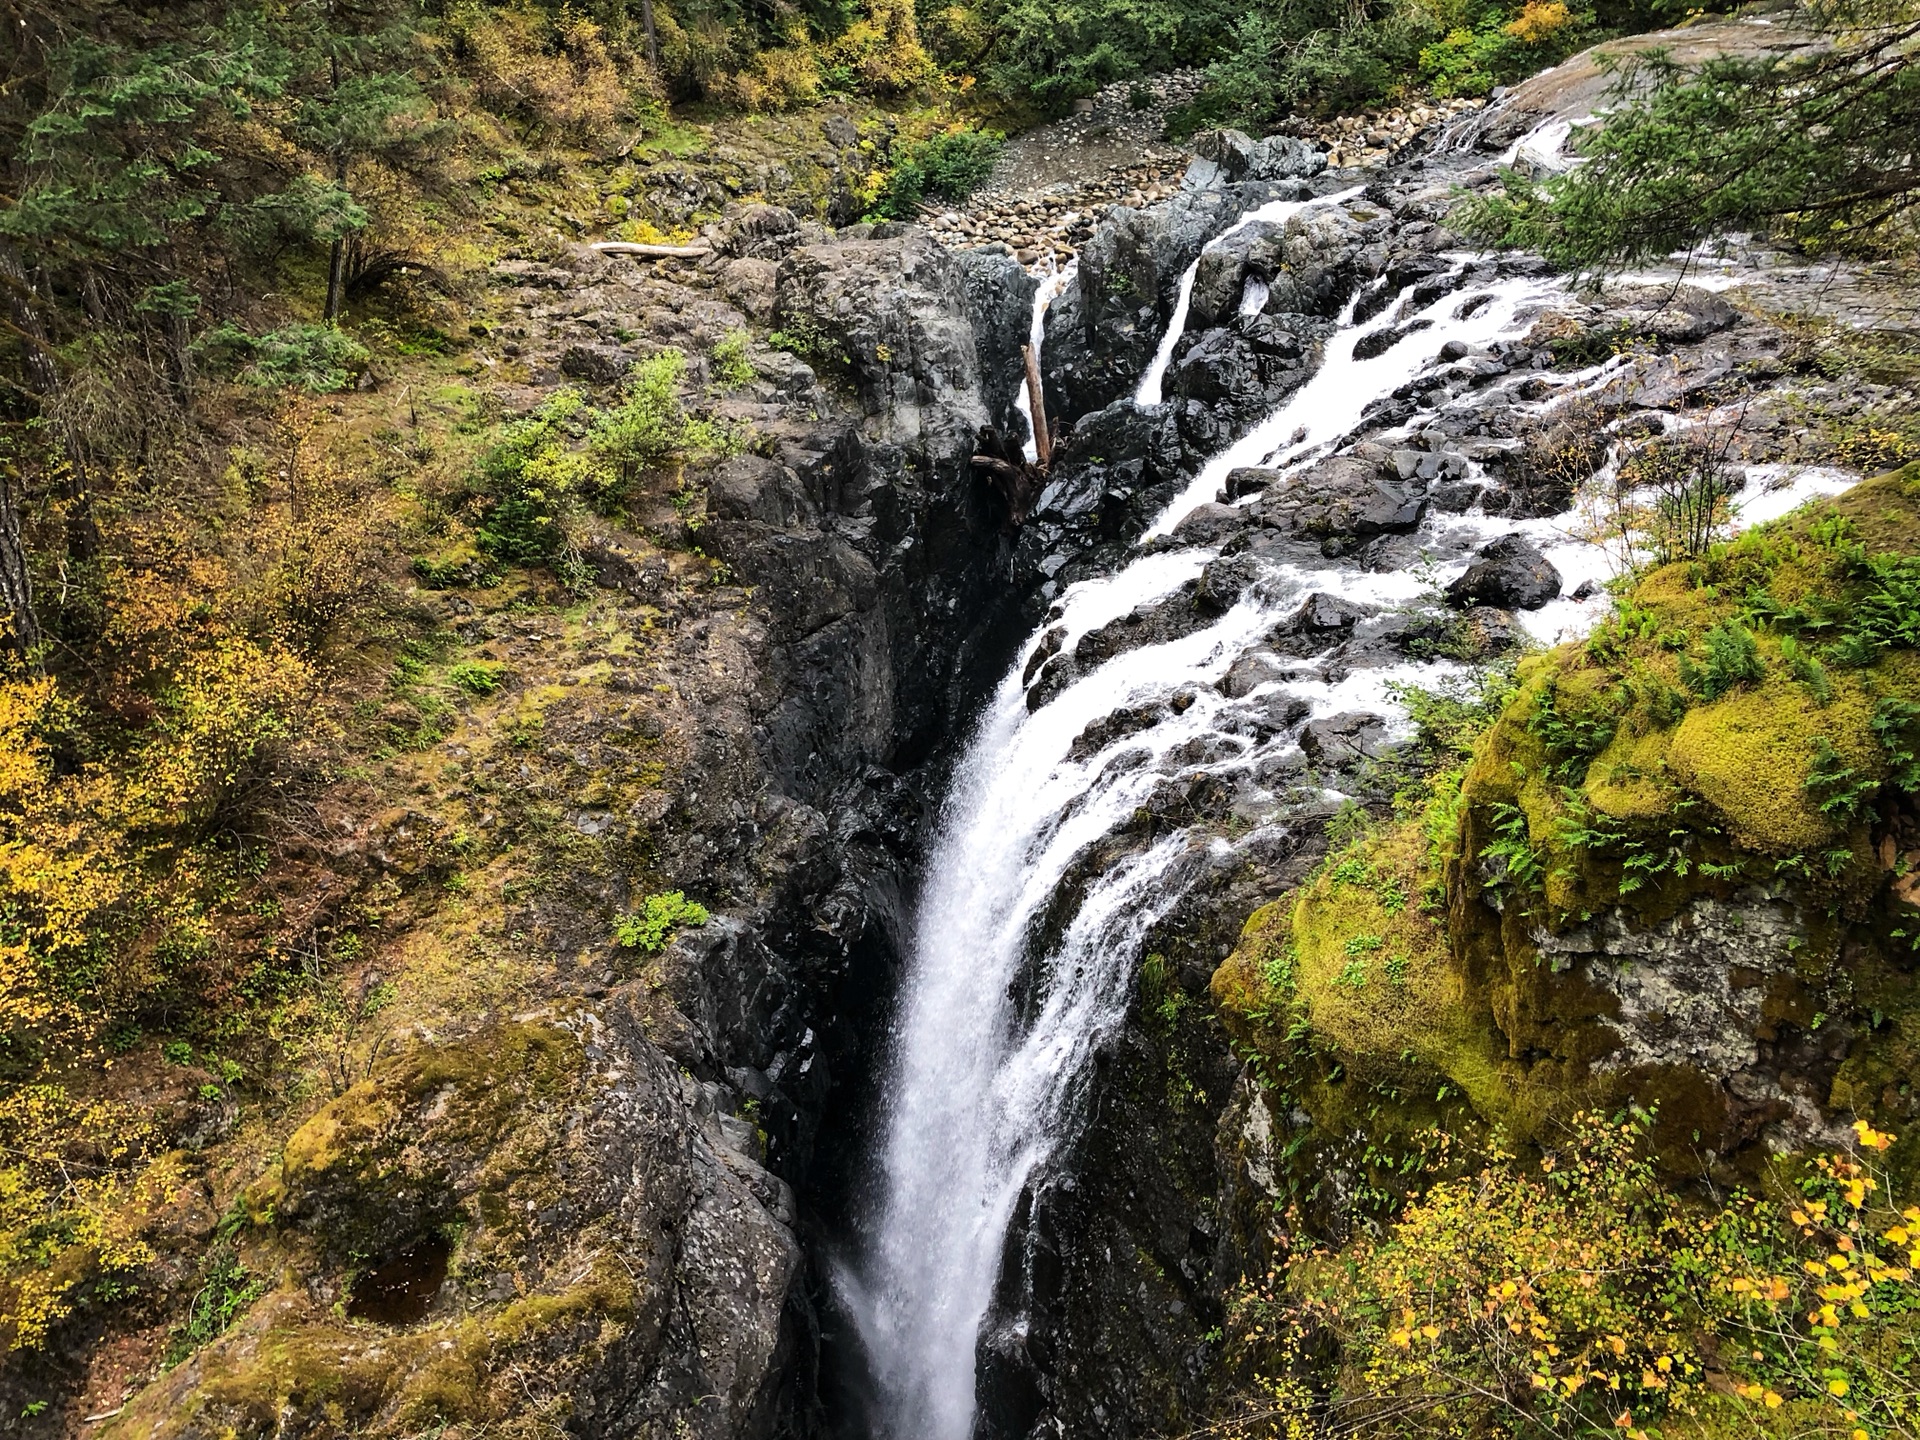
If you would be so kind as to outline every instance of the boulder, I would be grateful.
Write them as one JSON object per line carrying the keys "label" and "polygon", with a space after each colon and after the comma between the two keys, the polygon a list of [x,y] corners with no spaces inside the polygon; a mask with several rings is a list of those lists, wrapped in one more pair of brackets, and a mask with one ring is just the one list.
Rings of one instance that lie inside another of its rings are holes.
{"label": "boulder", "polygon": [[791,210],[769,204],[755,204],[747,206],[722,224],[716,248],[722,255],[778,260],[790,253],[803,239],[802,223]]}
{"label": "boulder", "polygon": [[1494,540],[1477,551],[1466,572],[1445,587],[1447,600],[1457,607],[1486,606],[1502,609],[1537,609],[1560,596],[1562,580],[1558,571],[1530,541],[1520,534],[1510,534]]}
{"label": "boulder", "polygon": [[966,269],[960,261],[923,231],[896,225],[855,226],[831,243],[798,246],[779,264],[774,319],[779,326],[803,341],[809,361],[850,378],[867,414],[866,433],[874,440],[921,447],[935,463],[963,465],[974,448],[977,431],[990,417],[981,382],[979,348],[971,318]]}
{"label": "boulder", "polygon": [[1205,190],[1245,180],[1305,179],[1326,169],[1326,156],[1308,141],[1288,136],[1273,136],[1257,142],[1240,130],[1224,129],[1201,133],[1192,141],[1195,155],[1182,180],[1183,190]]}
{"label": "boulder", "polygon": [[1215,237],[1251,208],[1271,197],[1271,186],[1255,184],[1181,194],[1146,211],[1120,205],[1110,209],[1081,248],[1075,278],[1047,310],[1043,351],[1049,414],[1071,421],[1134,393],[1172,313],[1181,276]]}
{"label": "boulder", "polygon": [[1018,433],[1026,439],[1025,420],[1015,420],[1016,405],[1025,385],[1020,348],[1029,343],[1032,309],[1039,282],[1011,256],[979,250],[960,251],[954,256],[963,274],[968,316],[973,328],[982,390],[993,426],[1005,433]]}
{"label": "boulder", "polygon": [[1284,654],[1306,656],[1320,654],[1348,637],[1357,623],[1378,612],[1374,607],[1362,605],[1322,592],[1316,592],[1308,597],[1293,614],[1276,627],[1272,634],[1274,648]]}
{"label": "boulder", "polygon": [[1355,711],[1308,722],[1302,729],[1300,743],[1306,756],[1321,770],[1342,770],[1378,755],[1386,742],[1385,720],[1379,714]]}
{"label": "boulder", "polygon": [[1265,491],[1260,510],[1267,522],[1287,534],[1340,543],[1382,534],[1411,532],[1419,526],[1427,501],[1406,483],[1382,474],[1378,463],[1358,455],[1340,455],[1327,458],[1298,472],[1287,474]]}
{"label": "boulder", "polygon": [[728,262],[720,272],[720,288],[723,295],[756,323],[765,324],[772,319],[775,304],[778,264],[771,259],[756,257],[741,257]]}
{"label": "boulder", "polygon": [[613,384],[618,382],[632,366],[632,358],[615,349],[602,346],[573,345],[567,348],[560,358],[559,369],[565,375],[594,384]]}

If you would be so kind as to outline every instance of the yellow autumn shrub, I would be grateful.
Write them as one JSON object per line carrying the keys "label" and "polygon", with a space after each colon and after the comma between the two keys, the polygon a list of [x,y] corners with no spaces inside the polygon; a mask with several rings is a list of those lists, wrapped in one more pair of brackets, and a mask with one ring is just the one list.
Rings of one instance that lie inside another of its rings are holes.
{"label": "yellow autumn shrub", "polygon": [[[1680,1195],[1660,1181],[1645,1153],[1649,1118],[1582,1115],[1534,1167],[1505,1155],[1476,1174],[1438,1182],[1382,1234],[1298,1255],[1240,1296],[1233,1318],[1234,1343],[1262,1379],[1225,1434],[1295,1434],[1308,1414],[1344,1435],[1395,1435],[1706,1436],[1724,1434],[1907,1437],[1920,1419],[1920,1286],[1915,1279],[1920,1209],[1902,1208],[1876,1158],[1894,1137],[1857,1123],[1857,1149],[1775,1174],[1776,1194]],[[1336,1338],[1339,1353],[1330,1396],[1306,1384],[1307,1342],[1315,1336]]]}

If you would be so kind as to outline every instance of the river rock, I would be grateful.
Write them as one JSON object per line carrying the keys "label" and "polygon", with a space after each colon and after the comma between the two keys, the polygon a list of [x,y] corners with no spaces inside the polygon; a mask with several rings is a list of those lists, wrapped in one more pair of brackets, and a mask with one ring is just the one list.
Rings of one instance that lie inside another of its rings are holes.
{"label": "river rock", "polygon": [[1183,342],[1176,362],[1170,367],[1164,384],[1167,396],[1182,403],[1182,421],[1206,413],[1205,435],[1184,432],[1197,449],[1213,448],[1205,443],[1222,430],[1234,435],[1250,428],[1308,380],[1310,371],[1302,360],[1300,341],[1288,335],[1280,345],[1262,349],[1247,335],[1220,327]]}
{"label": "river rock", "polygon": [[1271,632],[1270,642],[1280,653],[1305,657],[1320,654],[1349,637],[1357,623],[1377,613],[1376,608],[1359,604],[1334,595],[1316,592],[1303,601],[1298,609]]}
{"label": "river rock", "polygon": [[1531,542],[1518,533],[1502,536],[1480,549],[1464,574],[1446,586],[1446,598],[1457,607],[1488,606],[1504,609],[1537,609],[1559,596],[1563,582],[1558,571]]}
{"label": "river rock", "polygon": [[1417,527],[1426,508],[1425,496],[1413,492],[1406,482],[1384,477],[1377,463],[1353,454],[1329,458],[1282,477],[1265,491],[1259,507],[1266,522],[1286,534],[1339,543],[1381,534],[1410,532]]}
{"label": "river rock", "polygon": [[1302,729],[1300,743],[1303,751],[1316,766],[1325,771],[1345,770],[1362,761],[1376,757],[1384,747],[1386,736],[1385,719],[1374,712],[1344,712],[1307,723]]}

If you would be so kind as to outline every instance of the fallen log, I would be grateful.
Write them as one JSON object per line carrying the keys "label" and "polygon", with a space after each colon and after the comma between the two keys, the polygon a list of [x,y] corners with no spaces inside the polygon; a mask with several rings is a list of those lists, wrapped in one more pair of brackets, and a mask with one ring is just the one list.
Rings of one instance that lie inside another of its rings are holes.
{"label": "fallen log", "polygon": [[1025,523],[1035,502],[1047,483],[1047,470],[1025,458],[1021,445],[991,427],[982,427],[977,438],[976,451],[971,458],[974,468],[983,473],[1004,504],[1006,513],[1002,529],[1011,536]]}
{"label": "fallen log", "polygon": [[705,244],[673,245],[610,241],[593,243],[588,247],[600,253],[630,255],[643,258],[701,258],[711,254],[711,247]]}

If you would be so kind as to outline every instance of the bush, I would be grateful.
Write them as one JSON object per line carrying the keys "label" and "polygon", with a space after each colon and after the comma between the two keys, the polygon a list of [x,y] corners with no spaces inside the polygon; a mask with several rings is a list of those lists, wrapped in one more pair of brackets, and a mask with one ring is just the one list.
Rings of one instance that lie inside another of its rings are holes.
{"label": "bush", "polygon": [[[594,418],[586,450],[594,465],[593,479],[607,501],[618,487],[635,485],[648,471],[674,462],[720,456],[738,450],[738,438],[726,426],[685,412],[676,395],[686,368],[686,356],[677,349],[666,349],[637,363],[628,374],[624,397],[616,407]],[[739,352],[744,355],[744,335]]]}
{"label": "bush", "polygon": [[370,358],[367,348],[333,325],[293,324],[257,337],[230,324],[209,332],[198,343],[199,353],[217,367],[233,371],[242,382],[264,388],[290,387],[316,394],[333,393],[350,387],[364,371]]}
{"label": "bush", "polygon": [[500,439],[477,462],[472,479],[486,506],[474,533],[480,551],[505,563],[524,566],[549,565],[570,573],[577,553],[574,536],[578,492],[590,482],[592,461],[571,448],[574,438],[571,428],[587,407],[577,392],[563,389],[532,414],[505,427]]}
{"label": "bush", "polygon": [[698,903],[687,900],[681,890],[647,896],[638,910],[619,916],[614,923],[614,936],[619,945],[651,955],[660,953],[678,930],[684,926],[704,926],[711,917],[707,909]]}
{"label": "bush", "polygon": [[748,354],[749,337],[745,330],[731,331],[715,345],[710,356],[714,379],[722,388],[733,389],[748,384],[755,378],[756,372]]}
{"label": "bush", "polygon": [[[1893,1138],[1856,1121],[1862,1155],[1834,1154],[1772,1177],[1781,1200],[1737,1192],[1694,1202],[1662,1186],[1644,1152],[1650,1116],[1607,1119],[1576,1115],[1569,1137],[1533,1168],[1508,1155],[1477,1174],[1438,1182],[1383,1235],[1358,1239],[1339,1252],[1297,1255],[1277,1279],[1245,1288],[1229,1319],[1234,1345],[1259,1373],[1258,1420],[1226,1433],[1283,1435],[1330,1413],[1345,1433],[1439,1436],[1523,1433],[1550,1437],[1817,1433],[1844,1436],[1907,1434],[1919,1395],[1912,1377],[1920,1351],[1920,1294],[1908,1255],[1920,1210],[1901,1211],[1889,1177],[1869,1159]],[[1334,1340],[1330,1396],[1308,1347],[1311,1336]]]}
{"label": "bush", "polygon": [[886,178],[875,207],[875,213],[892,219],[911,219],[922,200],[928,196],[953,201],[963,200],[988,179],[1005,140],[999,133],[961,125],[900,149]]}

